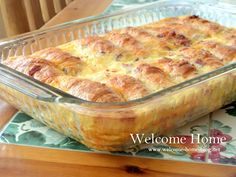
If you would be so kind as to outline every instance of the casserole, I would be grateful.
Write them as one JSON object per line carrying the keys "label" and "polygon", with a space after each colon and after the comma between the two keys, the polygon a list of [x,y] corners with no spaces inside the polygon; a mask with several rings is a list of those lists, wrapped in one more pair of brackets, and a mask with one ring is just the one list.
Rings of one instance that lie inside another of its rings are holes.
{"label": "casserole", "polygon": [[[80,99],[28,77],[1,64],[0,74],[1,76],[0,80],[1,98],[35,118],[49,126],[83,143],[92,148],[111,151],[122,150],[135,146],[132,142],[130,135],[136,133],[143,134],[163,134],[176,127],[180,126],[189,121],[206,114],[234,100],[236,91],[235,74],[235,62],[231,64],[181,83],[140,98],[125,102],[105,103],[100,103],[88,101]],[[96,34],[103,34],[114,29],[130,26],[137,26],[157,21],[165,17],[185,15],[196,15],[220,23],[224,22],[223,25],[231,27],[236,26],[234,20],[236,15],[227,8],[220,8],[216,5],[200,3],[193,1],[179,1],[176,3],[167,0],[151,4],[144,7],[117,13],[117,14],[94,17],[82,20],[72,22],[59,26],[24,35],[1,43],[1,52],[3,61],[13,57],[24,55],[28,55],[45,48],[56,46],[73,40],[78,38],[82,38]],[[227,17],[222,20],[222,13]]]}

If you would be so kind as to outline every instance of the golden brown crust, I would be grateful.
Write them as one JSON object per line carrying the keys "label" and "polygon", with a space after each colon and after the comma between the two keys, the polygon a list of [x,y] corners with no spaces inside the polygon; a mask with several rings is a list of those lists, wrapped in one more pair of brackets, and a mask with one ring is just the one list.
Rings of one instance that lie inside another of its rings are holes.
{"label": "golden brown crust", "polygon": [[186,46],[190,46],[191,42],[187,37],[180,33],[179,33],[172,29],[168,27],[159,27],[155,28],[147,28],[148,31],[158,39],[161,40],[165,41],[172,44],[176,47]]}
{"label": "golden brown crust", "polygon": [[228,46],[220,43],[219,42],[211,41],[202,41],[204,42],[200,42],[196,45],[198,46],[205,49],[210,51],[213,54],[219,58],[226,62],[235,61],[236,59],[236,48],[232,46]]}
{"label": "golden brown crust", "polygon": [[110,86],[119,93],[127,100],[131,100],[139,98],[141,98],[147,95],[148,93],[147,89],[145,88],[141,82],[133,77],[126,75],[114,75],[116,76],[111,76],[108,81],[109,85],[112,85]]}
{"label": "golden brown crust", "polygon": [[57,77],[54,81],[53,85],[57,85],[60,88],[75,96],[85,100],[96,102],[120,102],[124,101],[122,98],[111,89],[104,84],[86,79],[81,79],[69,76],[60,76],[62,77]]}
{"label": "golden brown crust", "polygon": [[81,44],[81,47],[86,47],[90,49],[93,53],[98,54],[108,54],[113,52],[114,53],[117,49],[114,45],[113,43],[108,40],[105,39],[105,38],[97,36],[91,36],[86,38],[85,38],[79,41],[78,42],[80,46]]}
{"label": "golden brown crust", "polygon": [[163,52],[165,51],[169,51],[172,46],[168,45],[168,41],[162,40],[156,37],[149,31],[147,27],[146,28],[142,28],[128,27],[118,31],[122,34],[127,34],[131,36],[141,43],[142,43],[144,47],[142,50],[145,50],[146,57],[153,54],[153,53],[157,53],[161,51]]}
{"label": "golden brown crust", "polygon": [[[182,32],[187,30],[190,29],[191,32],[191,33],[195,33],[197,29],[198,32],[199,30],[198,34],[203,33],[205,34],[203,35],[209,36],[214,35],[222,31],[223,29],[223,27],[216,23],[203,19],[198,16],[194,15],[190,16],[178,17],[168,18],[164,19],[159,22],[148,25],[151,26],[163,26],[172,27],[176,26],[178,28],[174,29],[176,30],[182,33]],[[195,30],[191,30],[190,28],[194,29]],[[180,30],[182,31],[179,31]]]}
{"label": "golden brown crust", "polygon": [[66,52],[65,52],[58,48],[49,48],[42,50],[33,54],[32,56],[42,58],[51,62],[66,74],[72,75],[76,75],[81,69],[82,62],[80,58],[78,57],[73,56],[70,54]]}
{"label": "golden brown crust", "polygon": [[182,34],[186,36],[188,38],[194,40],[200,40],[205,38],[210,36],[209,35],[205,33],[203,33],[199,30],[187,24],[171,23],[172,24],[165,25],[163,26],[169,28],[175,31],[176,31],[176,33]]}
{"label": "golden brown crust", "polygon": [[47,66],[45,67],[44,67],[39,71],[36,73],[35,73],[33,77],[38,80],[42,82],[46,83],[50,85],[52,85],[51,83],[59,76],[63,74],[61,71],[53,67],[49,67]]}
{"label": "golden brown crust", "polygon": [[25,74],[32,77],[37,77],[40,81],[45,82],[49,78],[53,79],[53,77],[58,75],[62,74],[62,72],[56,69],[53,64],[49,61],[45,60],[41,58],[29,57],[19,57],[14,60],[8,60],[3,63],[5,64],[16,70]]}
{"label": "golden brown crust", "polygon": [[[143,81],[147,83],[147,84],[150,83],[155,90],[159,90],[159,89],[167,87],[171,85],[173,85],[173,83],[171,83],[170,79],[168,74],[164,72],[161,68],[157,67],[148,64],[144,64],[144,63],[137,66],[136,71],[137,75],[143,79]],[[150,88],[150,85],[149,86]]]}
{"label": "golden brown crust", "polygon": [[225,40],[227,44],[232,46],[236,47],[236,29],[226,29],[221,33],[223,34],[221,34],[223,39]]}
{"label": "golden brown crust", "polygon": [[195,66],[189,63],[188,61],[184,60],[173,60],[169,58],[158,59],[157,63],[160,67],[164,68],[165,71],[172,74],[174,76],[180,76],[184,78],[187,78],[192,77],[197,74],[197,70]]}
{"label": "golden brown crust", "polygon": [[120,47],[125,49],[126,50],[130,51],[135,55],[138,57],[143,57],[148,54],[147,53],[144,47],[140,42],[130,35],[126,33],[124,34],[123,34],[118,31],[114,31],[112,32],[107,34],[106,37],[108,39],[114,43],[116,45]]}
{"label": "golden brown crust", "polygon": [[203,49],[185,48],[184,48],[180,50],[180,54],[188,60],[194,62],[199,65],[202,66],[207,66],[213,69],[215,69],[224,66],[223,62],[218,58],[211,53]]}
{"label": "golden brown crust", "polygon": [[192,16],[188,16],[183,18],[183,23],[192,25],[193,27],[198,29],[202,31],[203,32],[208,33],[212,35],[213,35],[219,32],[223,29],[219,24],[212,22],[209,21],[205,19],[200,18],[199,16],[194,15]]}
{"label": "golden brown crust", "polygon": [[111,41],[105,37],[97,36],[92,36],[76,41],[76,45],[78,45],[81,50],[81,51],[86,50],[87,50],[88,56],[85,57],[91,58],[91,54],[96,57],[102,56],[103,57],[108,57],[112,56],[113,59],[117,61],[124,60],[125,60],[125,58],[129,53],[130,52],[126,51],[118,46],[114,46],[116,45]]}

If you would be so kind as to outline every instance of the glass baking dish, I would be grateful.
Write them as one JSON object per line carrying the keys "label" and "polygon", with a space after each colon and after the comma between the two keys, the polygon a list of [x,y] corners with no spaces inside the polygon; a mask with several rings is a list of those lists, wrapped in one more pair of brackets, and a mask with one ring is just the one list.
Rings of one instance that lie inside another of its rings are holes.
{"label": "glass baking dish", "polygon": [[[9,103],[52,128],[64,134],[77,140],[94,149],[114,151],[126,150],[135,146],[130,135],[138,133],[147,135],[153,133],[156,135],[164,134],[186,123],[211,112],[235,100],[236,100],[236,62],[216,70],[179,84],[157,92],[142,98],[131,101],[119,103],[99,103],[82,100],[27,76],[16,71],[0,63],[0,97]],[[53,27],[29,33],[5,40],[0,42],[1,61],[11,57],[30,54],[45,48],[59,45],[80,38],[97,34],[102,34],[111,30],[129,26],[135,26],[147,24],[168,17],[188,15],[197,15],[203,18],[220,23],[225,26],[232,27],[236,27],[236,15],[234,7],[217,1],[203,2],[192,0],[185,1],[181,0],[175,2],[171,0],[164,0],[140,7],[122,11],[112,14],[104,15],[77,20]]]}

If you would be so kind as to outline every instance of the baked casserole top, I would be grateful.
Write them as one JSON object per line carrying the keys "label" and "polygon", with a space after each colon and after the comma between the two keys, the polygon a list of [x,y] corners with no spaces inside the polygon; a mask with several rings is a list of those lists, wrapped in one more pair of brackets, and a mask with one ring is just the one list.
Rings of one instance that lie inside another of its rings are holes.
{"label": "baked casserole top", "polygon": [[55,47],[41,50],[28,56],[13,57],[3,61],[6,65],[38,80],[85,100],[97,102],[122,102],[137,99],[195,77],[236,61],[236,29],[228,28],[222,26],[216,23],[202,19],[197,16],[183,16],[179,17],[167,18],[154,23],[137,27],[129,27],[112,31],[102,35],[92,36],[77,40]]}

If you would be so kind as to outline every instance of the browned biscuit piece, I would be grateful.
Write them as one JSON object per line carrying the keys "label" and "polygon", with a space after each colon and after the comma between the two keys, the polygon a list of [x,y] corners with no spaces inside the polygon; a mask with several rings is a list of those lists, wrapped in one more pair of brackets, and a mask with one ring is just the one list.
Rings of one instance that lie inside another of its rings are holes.
{"label": "browned biscuit piece", "polygon": [[80,58],[78,57],[76,57],[67,52],[65,52],[58,48],[48,48],[37,52],[32,55],[33,57],[37,57],[42,58],[46,60],[50,61],[55,64],[55,66],[59,68],[61,70],[66,74],[71,75],[75,75],[80,71],[82,66],[82,62]]}
{"label": "browned biscuit piece", "polygon": [[113,88],[119,93],[127,100],[131,100],[144,97],[144,96],[148,95],[148,91],[147,90],[141,82],[133,77],[126,75],[114,75],[116,76],[111,76],[108,81],[112,88]]}

